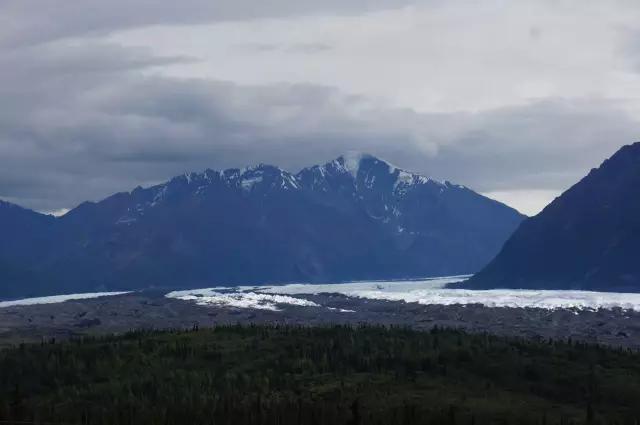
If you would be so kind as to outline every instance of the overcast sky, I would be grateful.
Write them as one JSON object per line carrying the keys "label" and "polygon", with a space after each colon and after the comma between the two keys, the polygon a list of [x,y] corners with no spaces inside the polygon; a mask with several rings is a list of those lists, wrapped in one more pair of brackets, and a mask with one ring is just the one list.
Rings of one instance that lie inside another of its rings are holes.
{"label": "overcast sky", "polygon": [[178,2],[142,0],[3,0],[0,4],[0,198],[47,213],[71,208],[84,200],[98,200],[114,192],[156,183],[183,172],[242,166],[260,162],[272,163],[292,171],[339,156],[344,151],[357,150],[371,153],[406,169],[461,184],[505,202],[527,214],[534,214],[621,146],[640,140],[640,3],[636,0],[524,0],[520,1],[392,0],[182,0]]}

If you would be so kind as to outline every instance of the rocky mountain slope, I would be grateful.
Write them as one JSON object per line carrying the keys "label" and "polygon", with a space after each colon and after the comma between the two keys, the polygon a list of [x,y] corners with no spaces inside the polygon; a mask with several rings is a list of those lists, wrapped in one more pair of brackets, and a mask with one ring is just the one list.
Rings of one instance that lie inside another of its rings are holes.
{"label": "rocky mountain slope", "polygon": [[465,284],[471,288],[529,288],[562,289],[568,288],[613,291],[640,291],[640,142],[622,148],[609,159],[545,208],[540,214],[523,222],[498,255],[490,264]]}
{"label": "rocky mountain slope", "polygon": [[[24,262],[16,263],[12,256],[0,256],[0,297],[50,293],[156,287],[188,287],[269,282],[398,278],[469,273],[477,271],[492,258],[523,217],[513,209],[478,194],[465,187],[407,172],[369,155],[352,154],[340,157],[326,164],[307,168],[295,174],[264,164],[249,168],[186,174],[159,185],[116,194],[98,203],[87,202],[56,219],[23,210],[25,215],[34,215],[38,223],[27,226],[40,236],[25,235],[37,248]],[[19,231],[12,239],[22,239]]]}

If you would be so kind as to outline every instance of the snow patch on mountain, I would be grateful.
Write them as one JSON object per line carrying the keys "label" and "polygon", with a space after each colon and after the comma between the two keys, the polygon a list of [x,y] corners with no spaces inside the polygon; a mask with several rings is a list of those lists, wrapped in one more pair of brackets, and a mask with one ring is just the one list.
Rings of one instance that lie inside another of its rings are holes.
{"label": "snow patch on mountain", "polygon": [[241,185],[244,190],[251,190],[256,184],[262,182],[264,178],[260,175],[257,176],[250,177],[244,178],[244,176],[241,180]]}
{"label": "snow patch on mountain", "polygon": [[[396,181],[393,186],[394,194],[401,196],[405,194],[414,186],[432,182],[446,188],[446,184],[428,177],[406,171],[368,154],[355,151],[348,151],[336,159],[326,164],[305,168],[295,175],[276,167],[264,164],[260,164],[240,169],[234,168],[221,171],[206,170],[202,173],[186,173],[178,178],[190,185],[194,182],[198,182],[198,186],[194,190],[194,194],[202,194],[208,185],[220,180],[231,188],[238,188],[246,192],[251,191],[256,185],[277,177],[277,181],[270,189],[297,190],[305,188],[318,189],[325,192],[330,188],[327,184],[327,179],[342,174],[347,174],[352,177],[357,191],[358,178],[363,166],[363,161],[370,160],[387,165],[388,174],[397,174]],[[364,188],[371,190],[378,184],[379,177],[374,170],[367,168],[367,174],[364,178]],[[168,186],[174,181],[157,186],[156,193],[149,206],[157,206],[166,195]],[[310,176],[310,180],[303,181],[304,176]]]}
{"label": "snow patch on mountain", "polygon": [[163,200],[167,193],[167,185],[165,184],[158,188],[150,205],[151,207],[155,207],[157,205]]}
{"label": "snow patch on mountain", "polygon": [[[232,190],[239,190],[247,196],[253,196],[274,191],[308,191],[326,194],[334,192],[338,194],[347,194],[360,201],[369,202],[371,195],[385,198],[384,202],[394,203],[393,198],[400,199],[418,186],[433,183],[440,186],[440,194],[449,188],[460,187],[439,182],[428,177],[406,171],[368,154],[354,151],[350,151],[327,163],[305,168],[295,175],[276,167],[262,163],[244,168],[232,168],[221,171],[208,169],[201,173],[185,173],[165,183],[154,186],[148,189],[137,188],[129,195],[142,197],[136,209],[129,209],[116,221],[116,225],[131,225],[143,215],[147,208],[153,208],[163,204],[170,195],[177,194],[176,200],[186,194],[196,197],[205,197],[212,186],[223,185]],[[397,206],[388,206],[384,204],[384,209],[390,216],[382,216],[372,208],[372,216],[387,223],[392,215],[397,217],[401,214]],[[395,179],[390,189],[389,175]],[[349,176],[349,180],[345,180],[342,176]]]}
{"label": "snow patch on mountain", "polygon": [[282,188],[287,189],[300,189],[300,185],[295,176],[292,175],[282,170],[280,170],[280,176],[283,182],[281,186]]}
{"label": "snow patch on mountain", "polygon": [[408,188],[418,185],[432,183],[440,187],[440,194],[447,188],[447,184],[443,182],[433,179],[429,177],[407,172],[398,168],[398,176],[394,185],[394,190],[399,194],[405,194]]}
{"label": "snow patch on mountain", "polygon": [[356,179],[360,168],[360,165],[364,157],[369,157],[371,156],[355,151],[348,151],[340,157],[343,166],[345,170],[349,172]]}
{"label": "snow patch on mountain", "polygon": [[137,218],[129,216],[124,216],[120,218],[116,221],[117,226],[118,225],[130,225],[136,222],[137,220]]}

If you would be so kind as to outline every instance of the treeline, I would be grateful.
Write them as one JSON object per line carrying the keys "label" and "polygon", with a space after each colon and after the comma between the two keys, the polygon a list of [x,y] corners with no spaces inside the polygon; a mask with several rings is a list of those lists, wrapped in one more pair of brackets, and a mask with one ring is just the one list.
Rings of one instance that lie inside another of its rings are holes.
{"label": "treeline", "polygon": [[225,326],[206,330],[155,332],[134,332],[118,337],[85,338],[70,342],[20,346],[0,352],[0,423],[109,424],[279,424],[542,424],[638,424],[640,420],[640,355],[634,352],[568,342],[521,340],[442,329],[422,332],[402,328],[358,327]]}

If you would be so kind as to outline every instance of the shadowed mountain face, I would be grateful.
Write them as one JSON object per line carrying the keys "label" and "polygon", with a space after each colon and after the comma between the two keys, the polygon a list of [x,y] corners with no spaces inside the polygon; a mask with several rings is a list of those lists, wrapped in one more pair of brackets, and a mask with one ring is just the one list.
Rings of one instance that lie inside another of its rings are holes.
{"label": "shadowed mountain face", "polygon": [[525,221],[507,242],[501,252],[486,268],[466,282],[466,286],[476,288],[533,288],[556,289],[572,288],[617,291],[640,291],[640,142],[622,148],[613,156],[545,208],[540,214]]}
{"label": "shadowed mountain face", "polygon": [[26,245],[35,247],[32,254],[17,260],[5,248],[0,259],[0,295],[4,297],[76,291],[157,287],[189,287],[270,282],[398,278],[470,273],[478,270],[492,258],[523,217],[514,210],[463,187],[405,172],[369,155],[346,155],[324,165],[307,168],[295,175],[269,165],[182,175],[157,186],[114,195],[98,203],[84,203],[58,219],[20,209],[24,217],[8,217],[3,225],[12,228],[12,221],[27,223],[11,234],[11,239],[30,241]]}
{"label": "shadowed mountain face", "polygon": [[39,288],[39,279],[32,266],[35,259],[42,257],[50,243],[51,233],[55,224],[55,218],[51,216],[40,214],[0,200],[0,295],[5,294],[21,293],[21,285],[29,285],[29,289],[39,293],[45,288]]}

